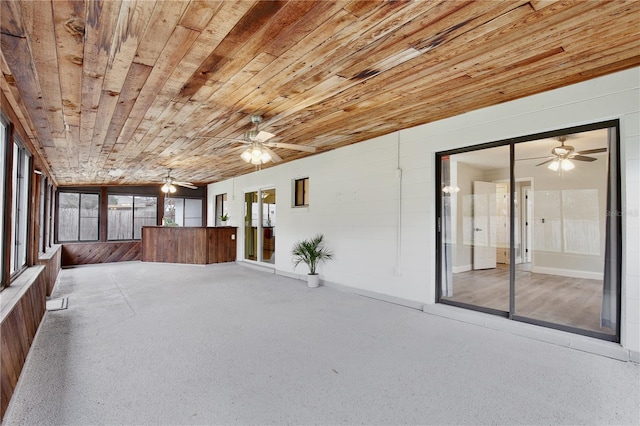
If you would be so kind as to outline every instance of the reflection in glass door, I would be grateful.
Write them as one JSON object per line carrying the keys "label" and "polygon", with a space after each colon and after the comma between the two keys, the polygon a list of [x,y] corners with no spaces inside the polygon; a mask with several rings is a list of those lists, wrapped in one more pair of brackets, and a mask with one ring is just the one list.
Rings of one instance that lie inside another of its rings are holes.
{"label": "reflection in glass door", "polygon": [[258,191],[245,193],[245,214],[244,223],[245,227],[244,232],[244,258],[250,260],[258,260],[258,240],[257,236],[259,215],[258,204]]}
{"label": "reflection in glass door", "polygon": [[262,261],[268,263],[275,263],[276,213],[276,189],[266,189],[261,191],[262,213],[262,234]]}
{"label": "reflection in glass door", "polygon": [[274,264],[275,262],[276,215],[276,189],[264,189],[262,190],[245,193],[245,237],[244,258],[250,260]]}
{"label": "reflection in glass door", "polygon": [[454,302],[461,305],[472,305],[486,311],[505,315],[509,310],[509,266],[507,261],[509,250],[508,226],[509,222],[509,195],[504,182],[509,180],[509,146],[500,146],[470,153],[452,154],[441,159],[441,204],[442,208],[441,227],[442,242],[441,253],[441,299]]}
{"label": "reflection in glass door", "polygon": [[446,303],[509,317],[513,319],[619,342],[621,236],[620,213],[617,121],[560,131],[488,148],[439,154],[440,180],[439,213],[439,302]]}

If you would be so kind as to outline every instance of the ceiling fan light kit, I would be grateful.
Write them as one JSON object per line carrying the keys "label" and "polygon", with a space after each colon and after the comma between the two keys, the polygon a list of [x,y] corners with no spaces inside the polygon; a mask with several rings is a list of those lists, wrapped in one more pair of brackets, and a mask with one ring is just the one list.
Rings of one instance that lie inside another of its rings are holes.
{"label": "ceiling fan light kit", "polygon": [[161,191],[164,193],[175,193],[177,189],[176,188],[174,185],[167,183],[166,183],[161,187]]}
{"label": "ceiling fan light kit", "polygon": [[163,184],[161,187],[161,191],[166,194],[170,193],[172,194],[177,191],[176,185],[191,189],[197,189],[197,187],[190,182],[182,182],[176,181],[170,174],[172,169],[168,169],[168,175],[163,178]]}
{"label": "ceiling fan light kit", "polygon": [[565,145],[565,141],[567,140],[568,136],[560,136],[556,138],[560,143],[560,146],[554,147],[551,151],[552,156],[546,160],[536,165],[537,166],[541,166],[548,163],[547,168],[555,172],[559,170],[566,171],[574,170],[575,166],[572,160],[588,162],[592,162],[597,160],[597,158],[585,156],[584,154],[592,154],[606,152],[608,148],[600,148],[585,150],[580,152],[576,152],[574,146]]}
{"label": "ceiling fan light kit", "polygon": [[311,153],[316,153],[316,148],[317,147],[270,141],[277,135],[258,129],[263,120],[261,115],[255,114],[251,116],[251,122],[254,126],[254,128],[245,132],[242,139],[236,138],[209,136],[195,136],[198,138],[227,140],[233,143],[241,143],[249,146],[239,155],[245,162],[257,165],[265,164],[270,161],[274,162],[279,162],[283,160],[278,154],[271,150],[271,148],[287,149]]}
{"label": "ceiling fan light kit", "polygon": [[574,169],[575,165],[568,159],[556,159],[551,162],[548,166],[549,169],[553,171],[557,171],[561,169],[564,171],[568,171]]}

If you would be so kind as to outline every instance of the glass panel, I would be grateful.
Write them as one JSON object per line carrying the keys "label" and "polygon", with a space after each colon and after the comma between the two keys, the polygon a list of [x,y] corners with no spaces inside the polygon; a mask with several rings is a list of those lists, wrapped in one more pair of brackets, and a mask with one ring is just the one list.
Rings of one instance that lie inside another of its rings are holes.
{"label": "glass panel", "polygon": [[[163,226],[177,226],[176,217],[176,205],[178,204],[174,198],[164,198],[164,203]],[[182,199],[180,201],[181,210],[182,212]]]}
{"label": "glass panel", "polygon": [[153,226],[157,224],[157,197],[134,196],[134,232],[133,239],[142,239],[142,226]]}
{"label": "glass panel", "polygon": [[12,190],[12,198],[11,203],[12,217],[14,221],[11,227],[11,244],[9,248],[10,252],[10,265],[11,272],[15,272],[16,256],[16,251],[15,247],[18,233],[17,232],[17,225],[19,194],[18,188],[19,178],[19,145],[14,142],[13,145],[13,158],[12,162],[13,166],[13,170],[11,182]]}
{"label": "glass panel", "polygon": [[[0,119],[0,208],[4,213],[6,210],[6,202],[4,198],[5,174],[5,150],[7,135],[7,129],[4,121]],[[4,287],[4,272],[4,266],[3,268],[4,257],[2,254],[2,250],[0,250],[0,288]],[[3,217],[0,221],[0,241],[4,246],[4,221],[7,215],[3,213]]]}
{"label": "glass panel", "polygon": [[268,263],[275,263],[275,240],[276,218],[276,189],[269,189],[261,191],[262,201],[262,261]]}
{"label": "glass panel", "polygon": [[614,283],[604,281],[607,232],[608,150],[608,129],[601,129],[571,135],[515,144],[515,177],[527,193],[522,201],[526,204],[519,214],[524,227],[516,230],[526,244],[524,248],[527,255],[517,264],[515,282],[515,314],[527,318],[600,333],[616,335],[615,306],[611,318],[601,315],[604,294]]}
{"label": "glass panel", "polygon": [[107,229],[108,231],[107,240],[127,240],[133,238],[133,196],[127,195],[108,195],[108,218]]}
{"label": "glass panel", "polygon": [[244,246],[245,248],[244,259],[257,260],[258,246],[257,248],[258,240],[257,236],[258,228],[258,216],[259,212],[258,205],[258,192],[245,193],[245,242]]}
{"label": "glass panel", "polygon": [[79,201],[80,195],[77,193],[59,193],[58,202],[58,241],[77,241],[79,237]]}
{"label": "glass panel", "polygon": [[20,208],[18,220],[19,237],[17,251],[19,255],[18,260],[18,268],[21,268],[27,264],[27,250],[29,246],[27,238],[29,203],[28,195],[31,183],[30,180],[31,175],[30,170],[30,158],[26,149],[21,147],[20,158],[21,165],[20,188],[20,192],[19,196],[20,202]]}
{"label": "glass panel", "polygon": [[38,251],[41,253],[45,252],[46,248],[45,237],[45,226],[46,214],[45,216],[46,208],[46,192],[47,188],[46,179],[43,175],[40,175],[39,183],[39,238]]}
{"label": "glass panel", "polygon": [[225,194],[227,193],[223,194],[216,195],[215,217],[215,221],[214,222],[216,226],[220,226],[222,225],[222,221],[220,217],[225,213],[226,213],[225,204],[227,200],[227,195]]}
{"label": "glass panel", "polygon": [[80,222],[80,240],[85,241],[97,241],[99,238],[99,198],[98,194],[81,194],[80,199],[81,199]]}
{"label": "glass panel", "polygon": [[441,256],[442,269],[441,282],[441,299],[505,312],[509,311],[510,270],[509,219],[510,215],[509,160],[509,146],[502,146],[443,157],[441,161],[441,198],[442,211],[441,224],[442,239]]}
{"label": "glass panel", "polygon": [[184,226],[202,226],[202,199],[184,199]]}

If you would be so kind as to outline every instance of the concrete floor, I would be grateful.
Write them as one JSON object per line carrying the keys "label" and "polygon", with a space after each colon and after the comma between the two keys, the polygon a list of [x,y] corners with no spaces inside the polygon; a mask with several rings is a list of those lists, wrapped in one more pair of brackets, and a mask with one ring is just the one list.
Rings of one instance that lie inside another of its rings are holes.
{"label": "concrete floor", "polygon": [[2,425],[92,424],[482,424],[640,424],[640,366],[454,320],[328,288],[308,289],[303,282],[232,264],[188,266],[132,262],[62,270],[54,297],[69,297],[69,309],[47,312]]}

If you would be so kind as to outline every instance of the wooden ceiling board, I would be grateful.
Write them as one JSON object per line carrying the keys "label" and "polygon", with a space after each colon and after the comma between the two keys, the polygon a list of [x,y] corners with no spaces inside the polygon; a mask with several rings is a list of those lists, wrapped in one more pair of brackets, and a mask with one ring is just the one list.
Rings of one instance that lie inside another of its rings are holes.
{"label": "wooden ceiling board", "polygon": [[[515,1],[325,1],[101,0],[47,0],[39,2],[8,0],[1,3],[2,92],[58,185],[150,184],[160,182],[169,167],[176,178],[202,184],[229,178],[256,169],[238,158],[243,146],[219,138],[239,138],[252,127],[250,116],[256,112],[265,116],[261,128],[276,134],[280,142],[314,145],[320,152],[355,143],[404,128],[422,124],[640,65],[640,1],[519,0]],[[287,162],[310,154],[277,147],[274,151]]]}

